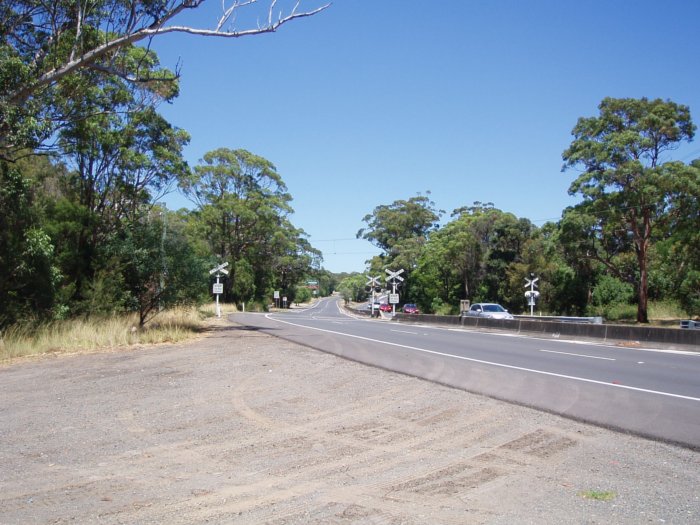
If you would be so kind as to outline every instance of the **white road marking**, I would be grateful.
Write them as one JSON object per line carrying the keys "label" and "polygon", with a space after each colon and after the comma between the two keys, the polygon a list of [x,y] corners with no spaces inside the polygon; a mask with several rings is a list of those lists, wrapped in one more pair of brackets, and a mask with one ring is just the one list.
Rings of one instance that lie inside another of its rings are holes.
{"label": "white road marking", "polygon": [[556,351],[540,349],[539,351],[542,352],[558,354],[580,357],[595,359],[605,360],[612,361],[616,361],[616,359],[612,358],[594,356],[588,355],[580,354],[565,352]]}
{"label": "white road marking", "polygon": [[418,335],[418,332],[414,332],[408,331],[391,329],[390,331],[392,332],[409,334],[414,335]]}
{"label": "white road marking", "polygon": [[297,324],[291,322],[273,318],[270,314],[265,314],[265,317],[274,321],[289,325],[362,340],[406,349],[424,353],[446,357],[509,369],[523,371],[538,374],[605,386],[681,399],[700,402],[700,398],[672,393],[641,388],[567,375],[522,367],[461,356],[390,342],[384,341],[371,338],[324,329]]}
{"label": "white road marking", "polygon": [[[552,342],[564,343],[576,345],[582,345],[599,346],[617,349],[627,349],[637,351],[691,356],[700,358],[700,352],[682,350],[636,347],[632,348],[619,346],[611,342],[590,340],[586,341],[569,339],[555,339],[533,335],[524,335],[520,333],[512,333],[490,332],[478,330],[470,330],[462,328],[446,328],[447,331],[470,333],[487,336],[498,337],[523,338]],[[433,329],[440,329],[440,327],[436,327]],[[421,328],[429,328],[425,326]]]}

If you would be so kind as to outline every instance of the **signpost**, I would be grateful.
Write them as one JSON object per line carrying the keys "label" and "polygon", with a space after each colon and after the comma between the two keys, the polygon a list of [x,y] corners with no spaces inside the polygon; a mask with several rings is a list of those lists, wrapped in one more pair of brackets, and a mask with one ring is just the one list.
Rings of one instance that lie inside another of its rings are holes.
{"label": "signpost", "polygon": [[229,271],[225,269],[228,266],[229,262],[225,262],[210,270],[210,275],[216,273],[216,282],[213,286],[213,292],[216,296],[216,313],[217,317],[221,317],[221,313],[219,303],[219,295],[223,293],[223,283],[220,283],[221,274],[228,275]]}
{"label": "signpost", "polygon": [[534,274],[531,274],[531,279],[525,278],[526,283],[525,288],[531,288],[525,292],[525,296],[528,300],[528,304],[530,307],[530,316],[534,315],[534,308],[536,301],[540,294],[540,292],[534,289],[537,288],[537,284],[536,284],[539,279],[534,277]]}
{"label": "signpost", "polygon": [[395,314],[396,305],[399,301],[399,296],[396,292],[396,288],[400,283],[404,281],[404,278],[400,276],[404,271],[404,269],[400,269],[394,272],[388,269],[384,269],[388,275],[386,278],[387,283],[391,284],[392,288],[392,293],[389,298],[389,303],[392,304],[392,314]]}

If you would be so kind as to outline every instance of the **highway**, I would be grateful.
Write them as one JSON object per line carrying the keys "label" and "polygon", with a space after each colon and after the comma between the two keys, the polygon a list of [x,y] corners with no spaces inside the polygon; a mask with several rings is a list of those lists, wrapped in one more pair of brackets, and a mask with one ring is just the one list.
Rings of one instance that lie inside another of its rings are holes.
{"label": "highway", "polygon": [[497,333],[373,319],[349,315],[341,307],[336,297],[319,300],[313,308],[263,314],[235,314],[230,317],[233,322],[345,358],[491,397],[536,408],[613,429],[700,449],[700,353],[634,348]]}

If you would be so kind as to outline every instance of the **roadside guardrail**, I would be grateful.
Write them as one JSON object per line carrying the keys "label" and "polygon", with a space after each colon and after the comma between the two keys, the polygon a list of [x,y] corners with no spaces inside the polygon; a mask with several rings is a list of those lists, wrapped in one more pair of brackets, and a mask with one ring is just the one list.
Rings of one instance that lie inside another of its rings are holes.
{"label": "roadside guardrail", "polygon": [[449,316],[422,314],[408,314],[398,313],[393,318],[393,322],[413,322],[430,323],[480,329],[492,329],[551,336],[552,338],[566,337],[599,339],[605,342],[648,343],[658,343],[668,347],[678,346],[700,352],[700,329],[684,329],[634,325],[596,324],[542,320],[538,317],[525,319],[519,318],[510,320],[502,319],[490,319],[455,315]]}
{"label": "roadside guardrail", "polygon": [[573,323],[594,324],[603,324],[603,318],[599,316],[595,317],[584,317],[562,316],[539,316],[519,315],[515,315],[515,319],[532,320]]}

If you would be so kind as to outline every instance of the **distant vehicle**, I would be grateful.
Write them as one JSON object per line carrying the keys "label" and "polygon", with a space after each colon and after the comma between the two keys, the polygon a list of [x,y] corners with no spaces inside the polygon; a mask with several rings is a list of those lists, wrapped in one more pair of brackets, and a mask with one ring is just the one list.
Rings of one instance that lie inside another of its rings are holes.
{"label": "distant vehicle", "polygon": [[403,313],[412,314],[419,314],[420,312],[416,304],[412,303],[408,303],[404,305],[402,309]]}
{"label": "distant vehicle", "polygon": [[466,313],[467,316],[472,317],[476,317],[496,319],[514,319],[513,315],[500,305],[493,303],[474,303]]}
{"label": "distant vehicle", "polygon": [[381,312],[392,312],[393,310],[392,305],[390,304],[381,304],[379,308]]}
{"label": "distant vehicle", "polygon": [[367,304],[367,310],[369,310],[371,315],[374,316],[378,316],[381,307],[381,303],[377,302],[371,303],[371,302]]}

